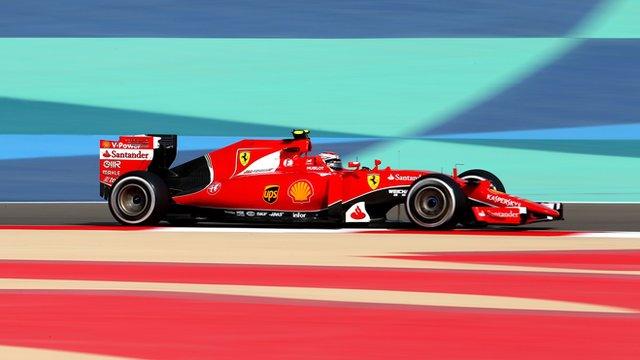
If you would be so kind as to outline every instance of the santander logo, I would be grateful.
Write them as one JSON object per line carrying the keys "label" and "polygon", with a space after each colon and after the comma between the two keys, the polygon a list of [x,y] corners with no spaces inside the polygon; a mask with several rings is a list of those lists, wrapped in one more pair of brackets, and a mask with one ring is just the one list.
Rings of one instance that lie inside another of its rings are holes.
{"label": "santander logo", "polygon": [[100,153],[100,159],[126,160],[153,160],[153,149],[130,150],[124,149],[125,150],[113,149],[106,149]]}
{"label": "santander logo", "polygon": [[354,211],[350,215],[351,218],[355,220],[361,220],[365,218],[366,216],[366,214],[361,210],[359,206],[357,206]]}
{"label": "santander logo", "polygon": [[370,217],[366,210],[365,202],[361,201],[352,205],[345,213],[345,222],[350,223],[354,223],[358,222],[363,223],[367,223],[371,221]]}

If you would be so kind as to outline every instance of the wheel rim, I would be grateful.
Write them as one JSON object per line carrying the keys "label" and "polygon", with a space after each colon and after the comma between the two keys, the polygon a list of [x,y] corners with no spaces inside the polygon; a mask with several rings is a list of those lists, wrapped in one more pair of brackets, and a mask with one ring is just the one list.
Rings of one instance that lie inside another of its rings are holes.
{"label": "wheel rim", "polygon": [[148,208],[149,201],[147,193],[143,187],[137,184],[125,184],[118,194],[118,208],[126,215],[132,217],[137,217],[145,213]]}
{"label": "wheel rim", "polygon": [[443,191],[433,186],[426,186],[418,192],[415,197],[414,203],[417,213],[426,220],[436,220],[442,217],[448,208],[448,200]]}

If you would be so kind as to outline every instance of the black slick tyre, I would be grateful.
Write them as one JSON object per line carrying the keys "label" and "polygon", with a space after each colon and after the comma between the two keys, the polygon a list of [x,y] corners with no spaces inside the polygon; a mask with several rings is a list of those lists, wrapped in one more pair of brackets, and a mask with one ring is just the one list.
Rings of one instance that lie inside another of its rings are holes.
{"label": "black slick tyre", "polygon": [[488,171],[480,169],[473,169],[464,172],[458,175],[458,177],[464,180],[475,180],[479,181],[484,180],[489,180],[493,186],[495,190],[502,192],[506,192],[504,185],[498,177],[492,173]]}
{"label": "black slick tyre", "polygon": [[420,227],[427,229],[446,229],[454,227],[461,219],[467,207],[466,202],[467,198],[460,186],[451,177],[441,174],[430,174],[416,180],[409,190],[406,198],[405,207],[408,216],[412,223]]}
{"label": "black slick tyre", "polygon": [[159,176],[149,172],[137,171],[126,175],[121,178],[113,185],[110,196],[108,200],[109,209],[116,220],[122,224],[127,225],[156,225],[165,215],[170,203],[167,186]]}

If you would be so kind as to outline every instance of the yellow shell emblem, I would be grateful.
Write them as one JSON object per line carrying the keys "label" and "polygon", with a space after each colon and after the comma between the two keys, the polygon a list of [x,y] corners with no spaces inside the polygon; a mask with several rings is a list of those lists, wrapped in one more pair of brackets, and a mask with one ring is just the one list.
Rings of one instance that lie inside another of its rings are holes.
{"label": "yellow shell emblem", "polygon": [[250,161],[251,153],[248,151],[244,151],[240,152],[238,157],[240,162],[242,166],[246,166],[249,162]]}
{"label": "yellow shell emblem", "polygon": [[375,190],[377,188],[378,188],[380,181],[380,175],[378,174],[371,174],[367,176],[367,182],[369,186],[372,190]]}
{"label": "yellow shell emblem", "polygon": [[288,194],[294,203],[308,203],[313,195],[314,193],[313,186],[309,181],[305,180],[300,180],[295,182],[290,186],[288,190]]}

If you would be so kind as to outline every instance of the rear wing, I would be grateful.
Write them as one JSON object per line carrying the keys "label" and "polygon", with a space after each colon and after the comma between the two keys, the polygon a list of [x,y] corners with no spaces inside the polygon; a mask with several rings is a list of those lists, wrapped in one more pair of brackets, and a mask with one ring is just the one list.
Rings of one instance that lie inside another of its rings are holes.
{"label": "rear wing", "polygon": [[177,135],[151,134],[149,135],[120,136],[118,140],[100,140],[99,145],[100,148],[99,153],[100,158],[99,168],[100,195],[105,199],[108,195],[108,189],[122,176],[133,171],[150,171],[160,173],[164,173],[171,165],[175,159],[177,154]]}

